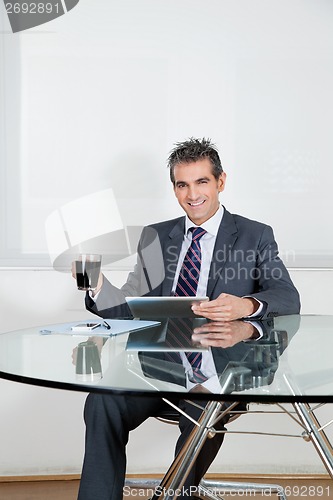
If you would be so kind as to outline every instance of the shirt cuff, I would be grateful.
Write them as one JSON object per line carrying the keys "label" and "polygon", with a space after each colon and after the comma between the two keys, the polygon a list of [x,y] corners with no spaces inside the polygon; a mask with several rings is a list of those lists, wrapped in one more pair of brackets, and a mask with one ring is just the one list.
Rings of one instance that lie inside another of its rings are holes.
{"label": "shirt cuff", "polygon": [[245,296],[241,298],[250,298],[256,300],[256,301],[259,305],[259,308],[251,315],[244,317],[247,318],[254,318],[258,317],[261,313],[263,309],[264,306],[263,303],[254,297],[250,296]]}
{"label": "shirt cuff", "polygon": [[254,341],[260,340],[263,336],[263,330],[261,326],[258,322],[254,321],[250,321],[249,319],[244,320],[248,323],[250,323],[257,331],[254,338],[253,336],[245,340],[242,341],[245,342],[256,340]]}

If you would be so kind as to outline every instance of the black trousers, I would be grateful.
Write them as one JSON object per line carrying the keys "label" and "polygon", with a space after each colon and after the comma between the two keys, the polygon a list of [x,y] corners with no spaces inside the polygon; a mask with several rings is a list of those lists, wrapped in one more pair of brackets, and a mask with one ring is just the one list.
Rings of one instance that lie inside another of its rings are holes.
{"label": "black trousers", "polygon": [[[85,454],[79,491],[78,500],[121,500],[123,496],[123,490],[126,468],[126,454],[125,450],[129,436],[129,432],[137,427],[148,418],[153,416],[167,406],[160,398],[150,397],[139,397],[96,394],[91,393],[87,397],[84,414],[86,429]],[[186,493],[194,490],[214,459],[223,441],[224,434],[217,434],[211,439],[207,439],[186,481],[183,489],[184,493],[179,499],[186,499],[193,498]],[[194,426],[186,417],[180,416],[179,426],[181,433],[176,445],[176,453],[179,451]],[[196,419],[200,416],[201,410],[184,401],[178,401],[179,406]],[[142,450],[142,458],[144,461],[144,450]],[[223,429],[223,422],[218,425]]]}

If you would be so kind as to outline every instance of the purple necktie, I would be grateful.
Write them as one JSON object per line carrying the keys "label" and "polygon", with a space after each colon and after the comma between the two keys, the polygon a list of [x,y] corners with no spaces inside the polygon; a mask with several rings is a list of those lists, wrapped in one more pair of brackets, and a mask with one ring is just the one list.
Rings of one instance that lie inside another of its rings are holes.
{"label": "purple necktie", "polygon": [[[175,293],[176,296],[196,296],[198,284],[200,273],[202,256],[201,251],[200,239],[207,231],[199,227],[194,227],[189,229],[192,233],[192,240],[184,259],[179,275]],[[187,352],[186,356],[192,366],[194,377],[197,373],[199,380],[204,380],[205,379],[199,370],[201,365],[202,355],[200,352]]]}
{"label": "purple necktie", "polygon": [[189,230],[192,231],[192,240],[184,259],[179,275],[175,293],[176,296],[195,296],[197,292],[197,288],[200,274],[201,262],[201,253],[200,238],[207,232],[200,227],[196,227]]}

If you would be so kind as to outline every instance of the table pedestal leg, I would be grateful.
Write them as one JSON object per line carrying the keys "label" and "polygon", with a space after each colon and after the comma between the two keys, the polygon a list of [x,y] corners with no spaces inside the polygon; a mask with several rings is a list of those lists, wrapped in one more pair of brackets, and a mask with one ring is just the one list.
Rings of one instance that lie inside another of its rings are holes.
{"label": "table pedestal leg", "polygon": [[293,403],[293,406],[301,422],[304,426],[309,437],[316,449],[321,459],[333,480],[333,449],[331,444],[325,433],[321,428],[321,426],[310,406],[308,403]]}
{"label": "table pedestal leg", "polygon": [[176,494],[182,487],[202,447],[209,435],[213,423],[222,406],[221,402],[212,401],[207,404],[205,409],[198,420],[199,426],[194,426],[188,438],[179,454],[175,458],[169,469],[163,479],[158,489],[158,492],[153,495],[152,500],[164,498],[166,500],[173,500],[177,496]]}

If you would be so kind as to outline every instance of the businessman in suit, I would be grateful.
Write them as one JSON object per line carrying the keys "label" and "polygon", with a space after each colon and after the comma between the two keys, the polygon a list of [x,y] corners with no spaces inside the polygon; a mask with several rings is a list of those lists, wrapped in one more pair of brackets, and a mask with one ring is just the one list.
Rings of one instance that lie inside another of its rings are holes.
{"label": "businessman in suit", "polygon": [[[208,296],[210,300],[192,306],[193,312],[214,322],[227,322],[243,318],[265,319],[280,315],[297,314],[300,309],[299,296],[279,255],[272,229],[266,225],[228,212],[219,202],[219,195],[225,189],[226,179],[217,150],[209,140],[192,138],[184,142],[178,143],[169,156],[168,163],[175,196],[186,215],[176,219],[154,224],[144,229],[138,247],[138,259],[134,271],[129,274],[126,284],[120,289],[116,288],[101,274],[97,289],[85,298],[87,309],[102,317],[122,317],[131,315],[124,297],[142,295],[187,295]],[[125,449],[129,433],[150,416],[154,415],[163,408],[165,403],[157,398],[141,398],[91,394],[87,398],[85,409],[86,435],[86,448],[78,500],[119,500],[122,496],[126,464]],[[196,498],[193,492],[215,457],[223,441],[223,434],[218,434],[212,439],[207,440],[185,482],[181,498]],[[185,418],[181,418],[179,424],[181,434],[175,447],[178,452],[191,430],[192,424]],[[200,411],[183,400],[178,404],[194,418],[198,418]],[[197,391],[206,390],[198,383],[192,390]],[[183,270],[190,262],[193,267],[189,270]]]}

